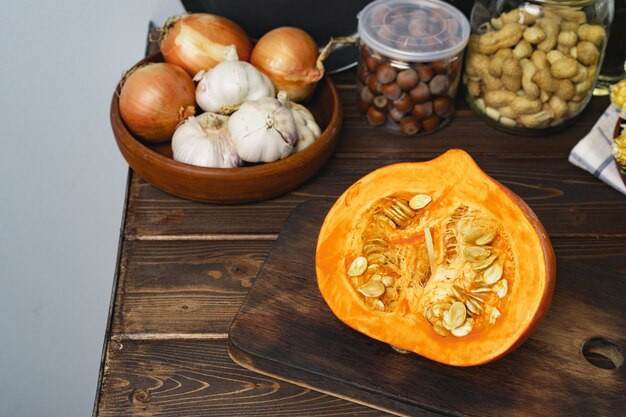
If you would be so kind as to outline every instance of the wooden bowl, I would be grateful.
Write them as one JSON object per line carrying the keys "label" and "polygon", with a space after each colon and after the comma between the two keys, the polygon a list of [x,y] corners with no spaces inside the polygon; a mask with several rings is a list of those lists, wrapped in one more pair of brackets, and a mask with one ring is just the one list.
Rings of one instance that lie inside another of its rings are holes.
{"label": "wooden bowl", "polygon": [[[161,190],[182,198],[199,201],[215,203],[235,203],[259,201],[283,194],[296,188],[320,170],[332,155],[338,141],[342,120],[342,108],[336,88],[328,77],[324,77],[319,83],[313,96],[304,104],[311,111],[322,131],[321,135],[311,146],[300,152],[275,162],[235,168],[204,168],[177,162],[172,157],[171,143],[155,144],[144,142],[132,134],[122,120],[119,110],[119,83],[112,99],[110,114],[112,128],[118,146],[122,154],[132,169],[145,180]],[[150,56],[140,62],[162,62],[162,55],[158,53]]]}

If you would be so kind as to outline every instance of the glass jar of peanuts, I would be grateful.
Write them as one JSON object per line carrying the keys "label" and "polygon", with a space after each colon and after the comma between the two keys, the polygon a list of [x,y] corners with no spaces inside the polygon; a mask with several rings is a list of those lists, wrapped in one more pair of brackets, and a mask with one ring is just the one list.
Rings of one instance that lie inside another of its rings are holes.
{"label": "glass jar of peanuts", "polygon": [[475,2],[470,21],[472,32],[467,49],[466,63],[463,76],[466,98],[472,109],[494,127],[513,133],[528,134],[545,134],[564,127],[582,112],[591,97],[604,54],[609,26],[613,15],[613,2],[609,0],[563,1],[533,1],[479,0]]}
{"label": "glass jar of peanuts", "polygon": [[357,104],[359,110],[372,126],[383,126],[389,130],[409,136],[431,133],[443,127],[451,120],[454,110],[454,101],[460,80],[463,52],[469,38],[470,29],[469,22],[461,12],[449,4],[436,0],[378,0],[365,7],[359,15],[358,30],[360,41],[360,54],[357,85],[358,89]]}

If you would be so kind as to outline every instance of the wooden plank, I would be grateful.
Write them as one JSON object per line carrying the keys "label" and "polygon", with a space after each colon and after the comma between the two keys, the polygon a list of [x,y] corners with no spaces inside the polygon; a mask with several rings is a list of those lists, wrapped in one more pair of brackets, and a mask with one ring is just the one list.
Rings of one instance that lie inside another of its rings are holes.
{"label": "wooden plank", "polygon": [[[335,199],[350,185],[364,175],[382,166],[402,161],[417,160],[409,157],[388,159],[382,158],[361,159],[335,158],[315,177],[297,190],[284,196],[258,203],[223,206],[192,202],[173,197],[156,189],[136,176],[132,178],[127,225],[125,231],[126,238],[131,239],[171,235],[175,236],[186,235],[193,236],[261,233],[262,234],[277,234],[291,210],[301,203],[310,200]],[[623,225],[623,215],[626,211],[626,201],[622,195],[588,173],[577,168],[564,159],[552,159],[539,162],[535,159],[507,159],[485,156],[477,158],[477,162],[486,172],[524,198],[542,221],[551,235],[626,235],[626,226],[621,228],[614,225]]]}
{"label": "wooden plank", "polygon": [[[149,338],[188,335],[225,335],[274,242],[266,241],[129,241],[124,244],[122,255],[123,268],[117,293],[112,326],[112,336],[117,337]],[[626,274],[626,239],[593,237],[567,238],[556,237],[551,241],[559,259],[574,260],[583,260],[588,264]]]}
{"label": "wooden plank", "polygon": [[111,329],[113,335],[133,335],[141,333],[179,334],[198,333],[225,335],[232,320],[237,311],[274,241],[247,241],[126,241],[122,250],[120,274]]}
{"label": "wooden plank", "polygon": [[[352,330],[333,315],[319,293],[315,276],[314,258],[317,233],[328,207],[316,201],[297,208],[288,220],[230,329],[230,353],[236,361],[260,372],[266,372],[292,382],[313,386],[408,416],[426,410],[452,415],[505,415],[509,416],[546,415],[565,415],[574,410],[581,415],[611,415],[626,406],[626,371],[620,351],[626,344],[626,304],[622,301],[626,290],[624,277],[578,263],[558,261],[556,290],[548,315],[536,332],[517,350],[506,357],[485,365],[467,368],[446,366],[416,355],[400,355],[388,346]],[[615,344],[618,348],[612,352],[617,368],[610,370],[594,367],[580,352],[589,338],[598,337]]]}
{"label": "wooden plank", "polygon": [[561,131],[549,135],[529,136],[518,136],[500,132],[488,126],[470,110],[460,94],[457,100],[457,109],[451,123],[442,130],[431,135],[420,137],[406,137],[389,134],[383,130],[369,126],[354,104],[356,89],[352,80],[352,85],[343,85],[337,80],[341,100],[344,106],[344,118],[340,142],[336,152],[336,157],[363,158],[396,156],[406,158],[432,157],[449,148],[462,148],[477,157],[486,156],[512,158],[557,158],[566,159],[574,145],[588,133],[609,104],[609,100],[605,97],[593,98],[585,110],[573,125]]}
{"label": "wooden plank", "polygon": [[339,416],[383,416],[385,413],[249,371],[234,364],[227,354],[227,341],[140,341],[122,340],[109,343],[100,400],[97,415],[104,417],[143,416],[210,416],[214,417],[229,416],[251,417],[292,416],[326,417]]}

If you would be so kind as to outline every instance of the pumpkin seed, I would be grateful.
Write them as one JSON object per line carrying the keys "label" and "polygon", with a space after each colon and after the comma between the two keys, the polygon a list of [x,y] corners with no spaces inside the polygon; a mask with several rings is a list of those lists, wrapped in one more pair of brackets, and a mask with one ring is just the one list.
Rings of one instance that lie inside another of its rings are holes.
{"label": "pumpkin seed", "polygon": [[381,311],[385,311],[385,305],[382,300],[378,299],[374,301],[374,305],[376,309]]}
{"label": "pumpkin seed", "polygon": [[476,271],[481,271],[487,268],[494,262],[497,257],[498,256],[494,254],[483,260],[478,262],[474,262],[471,267]]}
{"label": "pumpkin seed", "polygon": [[465,303],[465,305],[470,312],[475,315],[479,315],[483,308],[475,300],[471,299],[467,299]]}
{"label": "pumpkin seed", "polygon": [[495,307],[494,306],[491,310],[490,314],[489,321],[490,324],[494,324],[496,321],[501,315],[500,311]]}
{"label": "pumpkin seed", "polygon": [[409,205],[406,201],[399,199],[398,198],[395,202],[397,208],[404,212],[407,216],[411,217],[415,216],[415,212]]}
{"label": "pumpkin seed", "polygon": [[385,293],[385,288],[383,284],[378,281],[371,280],[358,288],[358,291],[365,296],[371,298],[376,298],[380,296]]}
{"label": "pumpkin seed", "polygon": [[372,238],[374,239],[370,239],[367,243],[368,244],[374,245],[385,248],[388,247],[388,243],[384,240],[380,238]]}
{"label": "pumpkin seed", "polygon": [[482,304],[484,303],[484,299],[479,296],[480,295],[473,294],[470,292],[471,293],[466,293],[467,297],[471,299],[480,304]]}
{"label": "pumpkin seed", "polygon": [[383,265],[387,263],[387,259],[385,255],[380,253],[374,253],[367,256],[367,262],[370,264],[383,264]]}
{"label": "pumpkin seed", "polygon": [[480,237],[476,239],[474,243],[478,245],[485,245],[491,243],[494,239],[496,235],[496,231],[494,230],[489,230],[484,234]]}
{"label": "pumpkin seed", "polygon": [[483,293],[490,292],[492,291],[491,287],[485,286],[481,286],[471,290],[472,293]]}
{"label": "pumpkin seed", "polygon": [[491,254],[490,250],[484,247],[476,246],[469,246],[463,249],[463,256],[471,262],[479,262],[485,260]]}
{"label": "pumpkin seed", "polygon": [[434,325],[433,326],[433,330],[440,335],[445,337],[449,335],[443,327],[436,324]]}
{"label": "pumpkin seed", "polygon": [[508,283],[506,279],[502,279],[493,285],[493,290],[497,295],[500,299],[506,296],[508,292]]}
{"label": "pumpkin seed", "polygon": [[451,331],[452,335],[456,336],[457,337],[461,337],[465,336],[469,334],[473,328],[474,320],[471,318],[467,318],[467,319],[463,325],[452,330]]}
{"label": "pumpkin seed", "polygon": [[382,275],[378,273],[374,275],[369,279],[376,281],[381,281],[382,279]]}
{"label": "pumpkin seed", "polygon": [[502,276],[503,269],[501,264],[494,264],[484,270],[483,275],[483,281],[486,284],[491,285],[499,281]]}
{"label": "pumpkin seed", "polygon": [[351,276],[359,276],[363,274],[367,268],[368,266],[368,262],[366,258],[361,256],[353,260],[353,261],[348,271],[348,275]]}
{"label": "pumpkin seed", "polygon": [[382,214],[378,214],[374,216],[378,224],[382,227],[389,227],[393,229],[397,229],[397,225],[388,217]]}
{"label": "pumpkin seed", "polygon": [[395,205],[391,206],[391,210],[398,215],[398,217],[404,220],[407,220],[411,217],[403,211],[397,204],[393,204]]}
{"label": "pumpkin seed", "polygon": [[473,222],[471,218],[463,218],[459,220],[458,220],[456,224],[457,230],[463,235],[464,235],[469,231],[471,227]]}
{"label": "pumpkin seed", "polygon": [[408,203],[411,209],[416,210],[422,209],[432,201],[432,197],[428,195],[424,194],[417,194],[410,199]]}
{"label": "pumpkin seed", "polygon": [[450,308],[449,313],[449,324],[451,329],[454,329],[460,326],[465,322],[466,318],[466,310],[465,305],[461,302],[454,302]]}
{"label": "pumpkin seed", "polygon": [[457,286],[452,286],[451,289],[451,291],[453,295],[456,299],[460,300],[463,298],[460,292],[456,287]]}
{"label": "pumpkin seed", "polygon": [[381,247],[381,246],[368,243],[369,244],[364,245],[363,248],[363,253],[367,256],[368,256],[375,253],[379,253],[383,252],[386,248]]}
{"label": "pumpkin seed", "polygon": [[436,317],[441,317],[443,312],[444,311],[449,310],[451,306],[451,304],[447,303],[441,303],[443,304],[438,304],[434,305],[431,309],[433,313]]}
{"label": "pumpkin seed", "polygon": [[394,278],[390,276],[386,276],[382,277],[381,281],[385,287],[390,287],[394,282]]}
{"label": "pumpkin seed", "polygon": [[400,216],[390,208],[386,207],[383,210],[384,214],[390,219],[397,225],[402,224],[406,219]]}
{"label": "pumpkin seed", "polygon": [[469,244],[473,244],[476,240],[482,237],[485,232],[485,230],[481,227],[472,227],[464,234],[463,239],[464,242]]}
{"label": "pumpkin seed", "polygon": [[407,354],[411,352],[406,350],[405,350],[392,345],[388,345],[397,352],[401,354]]}

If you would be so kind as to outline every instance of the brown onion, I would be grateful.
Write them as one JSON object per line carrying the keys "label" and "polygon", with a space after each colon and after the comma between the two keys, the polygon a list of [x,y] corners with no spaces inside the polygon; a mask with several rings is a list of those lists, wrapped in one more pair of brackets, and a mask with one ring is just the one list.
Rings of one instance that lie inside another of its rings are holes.
{"label": "brown onion", "polygon": [[324,75],[323,65],[318,60],[319,54],[317,45],[311,36],[303,30],[292,27],[280,27],[269,32],[260,38],[252,52],[250,62],[262,72],[270,78],[277,90],[285,90],[292,101],[301,101],[309,97],[313,92],[317,83]]}
{"label": "brown onion", "polygon": [[170,18],[165,24],[159,45],[165,61],[178,65],[187,71],[192,77],[200,71],[212,68],[219,63],[224,60],[225,53],[224,48],[230,45],[235,45],[239,59],[243,61],[249,61],[252,45],[251,41],[244,29],[234,22],[223,17],[204,13],[197,13]]}
{"label": "brown onion", "polygon": [[175,65],[167,63],[150,63],[132,70],[124,79],[119,96],[119,108],[121,117],[129,129],[140,138],[150,142],[162,142],[170,139],[179,123],[195,113],[195,86],[190,76],[182,69]]}

